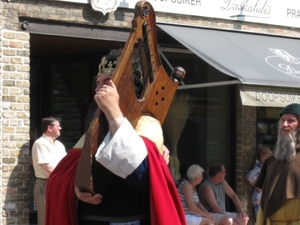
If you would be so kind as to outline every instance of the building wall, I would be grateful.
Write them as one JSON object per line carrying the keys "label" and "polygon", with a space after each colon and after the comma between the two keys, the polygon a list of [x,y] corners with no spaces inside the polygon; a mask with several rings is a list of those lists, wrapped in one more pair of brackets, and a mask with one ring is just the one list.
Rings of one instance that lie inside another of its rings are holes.
{"label": "building wall", "polygon": [[237,130],[236,137],[236,192],[240,199],[242,204],[243,210],[249,214],[250,218],[249,225],[254,224],[255,219],[255,215],[251,199],[251,196],[253,189],[252,187],[246,179],[246,175],[252,168],[255,162],[256,142],[256,107],[247,106],[243,106],[241,102],[239,90],[237,92],[236,122],[237,123],[236,132]]}
{"label": "building wall", "polygon": [[[20,29],[19,18],[28,18],[91,25],[114,27],[130,28],[134,10],[120,9],[105,16],[98,12],[93,11],[90,5],[63,2],[54,2],[26,0],[0,2],[1,11],[0,26],[1,31],[0,64],[1,80],[0,84],[1,120],[0,135],[1,148],[0,152],[2,172],[0,174],[1,206],[2,210],[1,217],[2,224],[29,224],[29,199],[32,192],[29,184],[30,180],[31,162],[29,147],[29,127],[30,123],[29,106],[29,79],[30,69],[29,65],[30,49],[30,35]],[[255,153],[256,111],[255,107],[242,106],[240,100],[239,93],[237,93],[237,138],[236,167],[237,171],[236,182],[236,190],[242,202],[244,210],[250,214],[252,219],[249,224],[253,224],[253,212],[251,202],[251,187],[245,179],[246,173],[253,167]],[[251,23],[246,23],[208,18],[201,18],[193,16],[184,16],[171,14],[157,13],[157,22],[177,23],[196,26],[262,33],[275,34],[286,36],[300,37],[300,29]]]}
{"label": "building wall", "polygon": [[28,222],[29,202],[29,195],[30,191],[29,186],[30,162],[29,151],[29,123],[30,125],[29,113],[29,33],[19,32],[3,29],[1,31],[2,46],[1,65],[1,107],[1,153],[2,171],[1,176],[2,210],[2,224],[25,224]]}

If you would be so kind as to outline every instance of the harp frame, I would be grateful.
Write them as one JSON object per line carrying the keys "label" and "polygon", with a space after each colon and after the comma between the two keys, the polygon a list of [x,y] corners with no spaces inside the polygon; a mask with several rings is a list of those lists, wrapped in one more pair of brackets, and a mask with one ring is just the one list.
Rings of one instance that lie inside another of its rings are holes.
{"label": "harp frame", "polygon": [[[134,17],[132,21],[132,26],[130,34],[121,54],[117,65],[112,76],[112,80],[116,85],[120,98],[119,105],[124,116],[129,120],[133,127],[135,127],[139,118],[143,115],[149,115],[156,118],[162,125],[165,119],[180,81],[184,78],[185,72],[183,68],[177,66],[173,71],[171,76],[167,75],[159,56],[158,51],[156,29],[156,21],[154,9],[150,3],[146,1],[140,1],[135,4]],[[100,128],[99,126],[101,110],[98,108],[94,115],[87,132],[83,148],[77,168],[75,179],[75,185],[82,191],[86,191],[94,194],[94,188],[92,174],[92,165],[94,156],[102,140],[99,139]],[[144,82],[144,88],[139,97],[136,95],[134,83],[132,63],[132,54],[137,46],[140,56],[140,61]]]}

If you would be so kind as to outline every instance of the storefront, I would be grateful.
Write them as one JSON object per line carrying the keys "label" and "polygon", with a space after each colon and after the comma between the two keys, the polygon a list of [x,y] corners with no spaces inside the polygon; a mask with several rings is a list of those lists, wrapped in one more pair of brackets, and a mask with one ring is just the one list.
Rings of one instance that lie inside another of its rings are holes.
{"label": "storefront", "polygon": [[[192,164],[200,164],[205,170],[212,163],[217,161],[223,163],[228,171],[227,180],[236,191],[249,215],[253,216],[251,201],[251,187],[244,177],[254,164],[256,146],[265,145],[274,146],[276,135],[276,125],[280,108],[291,102],[298,102],[300,68],[299,62],[300,33],[293,16],[293,10],[297,10],[293,2],[286,2],[285,6],[273,4],[269,1],[255,11],[246,6],[243,11],[236,6],[220,4],[218,8],[208,1],[151,1],[156,11],[157,19],[157,34],[160,56],[168,73],[176,66],[184,67],[187,75],[178,90],[178,95],[189,95],[193,105],[189,114],[185,116],[186,121],[177,143],[177,149],[170,149],[177,152],[181,164],[180,173],[183,177],[187,167]],[[84,130],[84,119],[89,103],[93,97],[92,80],[97,71],[101,57],[110,50],[123,47],[129,34],[135,1],[116,1],[108,8],[95,4],[96,1],[81,0],[23,1],[1,2],[3,10],[3,26],[1,30],[2,44],[2,132],[2,189],[3,209],[6,213],[1,215],[1,220],[7,223],[29,224],[29,214],[34,211],[32,196],[33,174],[30,161],[30,148],[33,141],[40,135],[39,122],[42,117],[51,115],[61,117],[62,131],[61,140],[69,150],[78,139]],[[165,133],[166,144],[171,146],[172,139]],[[286,9],[286,15],[281,14],[280,8]],[[229,209],[235,209],[229,204]]]}

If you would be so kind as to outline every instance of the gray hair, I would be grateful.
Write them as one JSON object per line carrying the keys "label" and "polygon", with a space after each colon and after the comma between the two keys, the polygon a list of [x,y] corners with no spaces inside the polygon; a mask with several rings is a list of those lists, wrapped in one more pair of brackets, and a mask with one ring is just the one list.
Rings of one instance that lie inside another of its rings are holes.
{"label": "gray hair", "polygon": [[190,166],[187,171],[187,178],[190,182],[191,181],[201,176],[202,176],[202,175],[204,171],[204,169],[198,165],[194,164]]}

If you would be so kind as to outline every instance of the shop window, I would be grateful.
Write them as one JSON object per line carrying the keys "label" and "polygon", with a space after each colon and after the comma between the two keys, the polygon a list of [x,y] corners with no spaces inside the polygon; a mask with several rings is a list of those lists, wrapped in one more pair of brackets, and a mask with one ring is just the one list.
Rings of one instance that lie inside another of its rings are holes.
{"label": "shop window", "polygon": [[[177,148],[177,152],[180,164],[180,179],[184,178],[188,167],[193,164],[197,164],[204,168],[206,171],[211,164],[217,162],[224,164],[228,172],[226,179],[234,189],[235,185],[234,179],[235,175],[234,170],[235,134],[234,130],[235,126],[234,101],[235,103],[235,86],[231,85],[224,85],[222,86],[188,89],[177,91],[177,94],[183,94],[191,96],[195,99],[195,104],[187,120],[178,142]],[[173,66],[182,66],[186,71],[186,76],[183,81],[186,85],[191,84],[202,84],[206,83],[230,80],[231,78],[211,67],[205,62],[195,55],[191,54],[169,53],[165,52],[164,54]],[[170,141],[165,134],[165,141],[167,145]],[[170,149],[172,156],[173,149]]]}
{"label": "shop window", "polygon": [[264,146],[269,146],[271,150],[274,150],[276,143],[277,140],[278,126],[279,115],[281,108],[274,108],[258,107],[257,110],[257,139],[256,137],[257,143],[257,148]]}

